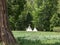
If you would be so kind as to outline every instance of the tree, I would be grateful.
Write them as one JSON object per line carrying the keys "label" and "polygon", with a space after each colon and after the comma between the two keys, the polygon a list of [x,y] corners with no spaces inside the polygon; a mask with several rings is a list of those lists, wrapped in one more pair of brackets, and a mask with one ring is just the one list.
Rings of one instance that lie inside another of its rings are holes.
{"label": "tree", "polygon": [[[57,0],[8,0],[7,2],[8,2],[8,15],[9,15],[9,22],[10,22],[10,26],[12,30],[25,30],[25,29],[31,21],[31,26],[33,26],[36,27],[38,30],[45,30],[48,31],[49,30],[49,32],[51,27],[50,26],[52,22],[50,22],[51,19],[53,15],[54,15],[55,13],[58,15],[57,13],[57,8],[58,7],[57,4],[58,4],[58,1]],[[31,17],[28,16],[30,15]],[[31,18],[30,20],[29,18]],[[60,15],[60,14],[59,15]],[[59,17],[60,17],[60,16]],[[28,17],[29,17],[29,18]],[[28,22],[28,23],[27,23]]]}
{"label": "tree", "polygon": [[25,20],[26,14],[25,7],[26,1],[24,0],[9,0],[7,1],[8,5],[8,12],[9,18],[10,26],[12,30],[23,30],[25,25],[23,24]]}
{"label": "tree", "polygon": [[1,44],[4,45],[17,45],[16,42],[16,41],[10,29],[9,28],[7,18],[8,17],[7,14],[7,9],[6,4],[6,0],[0,0],[0,30],[1,34],[0,32],[1,36],[1,39],[3,43]]}
{"label": "tree", "polygon": [[57,12],[57,0],[52,1],[54,0],[27,0],[27,4],[26,2],[27,6],[28,7],[26,7],[28,11],[28,13],[29,11],[32,16],[33,17],[32,22],[35,28],[36,27],[37,27],[39,31],[40,30],[44,30],[48,31],[49,30],[50,32],[50,20],[51,18],[54,14],[55,13]]}

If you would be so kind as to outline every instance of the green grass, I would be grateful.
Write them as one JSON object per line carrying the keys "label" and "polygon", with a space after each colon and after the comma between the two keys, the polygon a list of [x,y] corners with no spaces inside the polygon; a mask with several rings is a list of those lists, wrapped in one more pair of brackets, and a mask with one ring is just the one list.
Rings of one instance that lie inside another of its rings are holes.
{"label": "green grass", "polygon": [[32,32],[20,31],[13,31],[13,33],[18,43],[22,45],[60,45],[60,32]]}

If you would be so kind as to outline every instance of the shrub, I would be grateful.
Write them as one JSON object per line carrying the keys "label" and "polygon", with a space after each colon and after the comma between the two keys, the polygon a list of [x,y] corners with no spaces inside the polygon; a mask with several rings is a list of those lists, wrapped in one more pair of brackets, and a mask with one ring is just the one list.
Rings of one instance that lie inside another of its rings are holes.
{"label": "shrub", "polygon": [[58,32],[60,32],[60,27],[55,27],[54,26],[53,31]]}

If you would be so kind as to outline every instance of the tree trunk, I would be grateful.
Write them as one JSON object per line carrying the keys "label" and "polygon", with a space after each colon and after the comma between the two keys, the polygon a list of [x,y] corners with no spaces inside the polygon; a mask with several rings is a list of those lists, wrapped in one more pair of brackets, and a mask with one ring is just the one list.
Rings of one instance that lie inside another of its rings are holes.
{"label": "tree trunk", "polygon": [[17,45],[16,42],[16,41],[12,33],[9,28],[7,18],[7,11],[6,7],[7,9],[6,4],[6,0],[0,0],[0,40],[2,40],[2,45]]}

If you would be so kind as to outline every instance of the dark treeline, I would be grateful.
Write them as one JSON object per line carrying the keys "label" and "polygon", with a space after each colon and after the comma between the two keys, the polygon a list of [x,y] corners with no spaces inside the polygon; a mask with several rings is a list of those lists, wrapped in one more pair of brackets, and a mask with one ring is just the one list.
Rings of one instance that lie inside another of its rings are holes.
{"label": "dark treeline", "polygon": [[35,26],[38,30],[45,31],[49,31],[53,30],[53,27],[60,26],[60,13],[59,4],[59,0],[7,0],[8,6],[8,11],[9,21],[10,25],[9,25],[12,30],[25,30],[28,26],[30,24],[32,28],[32,30]]}

